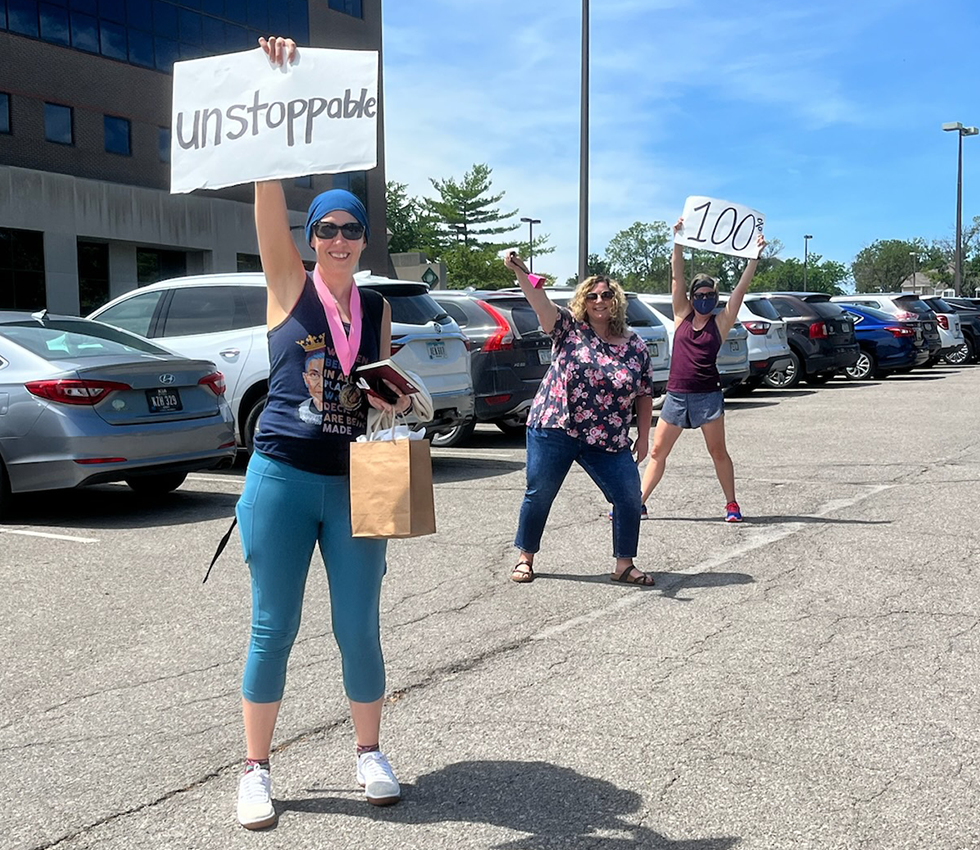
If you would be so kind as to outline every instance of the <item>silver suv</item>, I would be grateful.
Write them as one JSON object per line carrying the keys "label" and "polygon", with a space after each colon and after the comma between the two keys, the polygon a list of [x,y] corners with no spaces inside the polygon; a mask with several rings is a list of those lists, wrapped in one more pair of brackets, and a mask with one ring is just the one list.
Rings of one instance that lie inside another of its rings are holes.
{"label": "silver suv", "polygon": [[[270,365],[267,340],[265,279],[262,273],[223,273],[171,279],[127,292],[98,309],[88,316],[154,340],[183,356],[214,361],[225,377],[228,401],[234,416],[238,443],[250,451],[258,418],[265,405]],[[392,307],[392,355],[399,364],[419,375],[432,396],[435,415],[431,422],[421,423],[410,413],[409,424],[424,424],[428,433],[440,433],[473,416],[473,397],[467,341],[454,321],[430,298],[426,284],[393,280],[360,272],[355,277],[356,285],[380,292]]]}

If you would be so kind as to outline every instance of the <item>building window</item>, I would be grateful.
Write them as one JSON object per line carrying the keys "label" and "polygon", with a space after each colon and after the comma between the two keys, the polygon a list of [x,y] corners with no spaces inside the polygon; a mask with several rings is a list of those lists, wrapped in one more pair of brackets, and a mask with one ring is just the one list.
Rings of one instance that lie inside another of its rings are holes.
{"label": "building window", "polygon": [[130,131],[130,123],[127,119],[106,115],[104,115],[104,148],[106,152],[129,156],[131,152]]}
{"label": "building window", "polygon": [[79,288],[80,314],[84,316],[106,303],[109,299],[109,246],[105,243],[84,242],[79,240],[77,244],[77,253]]}
{"label": "building window", "polygon": [[261,272],[262,268],[259,255],[240,253],[237,254],[237,272]]}
{"label": "building window", "polygon": [[55,104],[45,103],[44,110],[45,138],[49,141],[61,144],[70,145],[74,144],[73,135],[73,111],[71,107]]}
{"label": "building window", "polygon": [[11,133],[10,104],[10,98],[8,94],[4,93],[0,93],[0,133],[7,134]]}
{"label": "building window", "polygon": [[367,209],[368,204],[367,193],[367,176],[365,171],[358,171],[356,172],[347,172],[333,175],[333,188],[339,188],[348,190],[360,199]]}
{"label": "building window", "polygon": [[38,37],[38,4],[32,0],[7,0],[7,25],[10,31],[27,36]]}
{"label": "building window", "polygon": [[137,248],[137,282],[140,287],[168,278],[187,276],[187,261],[185,252],[163,250],[148,248]]}
{"label": "building window", "polygon": [[67,9],[43,3],[40,6],[40,37],[45,41],[66,46],[70,46],[70,36],[69,17]]}
{"label": "building window", "polygon": [[158,146],[160,162],[167,163],[171,162],[171,132],[170,128],[158,128]]}
{"label": "building window", "polygon": [[43,236],[42,232],[0,228],[0,308],[24,310],[36,310],[45,307],[45,284]]}
{"label": "building window", "polygon": [[363,18],[361,0],[328,0],[328,7],[333,10],[358,18]]}

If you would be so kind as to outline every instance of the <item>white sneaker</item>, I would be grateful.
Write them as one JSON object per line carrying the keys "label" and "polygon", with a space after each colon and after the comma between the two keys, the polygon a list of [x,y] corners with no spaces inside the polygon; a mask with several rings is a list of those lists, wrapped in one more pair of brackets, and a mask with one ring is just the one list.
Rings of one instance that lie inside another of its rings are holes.
{"label": "white sneaker", "polygon": [[385,806],[397,803],[400,799],[400,786],[387,759],[381,752],[373,751],[358,756],[356,778],[359,785],[364,788],[367,801],[375,806]]}
{"label": "white sneaker", "polygon": [[238,821],[243,827],[254,830],[270,826],[276,821],[277,817],[271,798],[271,776],[269,770],[262,768],[253,768],[240,778],[237,807]]}

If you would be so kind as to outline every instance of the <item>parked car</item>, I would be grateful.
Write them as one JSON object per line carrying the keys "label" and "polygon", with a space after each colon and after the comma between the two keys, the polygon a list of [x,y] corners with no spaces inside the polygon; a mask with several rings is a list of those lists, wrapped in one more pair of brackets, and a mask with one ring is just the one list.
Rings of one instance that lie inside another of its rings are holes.
{"label": "parked car", "polygon": [[[672,333],[672,324],[669,330],[661,317],[640,299],[637,294],[628,292],[626,320],[629,326],[644,341],[652,362],[655,405],[657,405],[657,397],[662,397],[669,377],[670,351],[669,340]],[[555,303],[565,306],[570,302],[574,289],[570,288],[551,288],[548,293]]]}
{"label": "parked car", "polygon": [[473,417],[449,431],[432,437],[432,444],[439,446],[459,446],[471,436],[477,422],[491,422],[508,435],[523,430],[531,403],[551,360],[552,348],[551,339],[540,327],[534,310],[521,293],[448,290],[436,290],[429,293],[452,318],[471,342],[471,366],[475,404]]}
{"label": "parked car", "polygon": [[963,342],[955,349],[945,355],[945,360],[954,365],[972,362],[976,359],[978,349],[977,344],[980,339],[980,311],[974,306],[966,307],[947,299],[936,297],[922,297],[922,301],[936,313],[941,333],[944,316],[955,315],[963,335]]}
{"label": "parked car", "polygon": [[914,293],[858,293],[852,295],[834,296],[831,301],[840,305],[852,304],[866,306],[881,310],[899,319],[915,320],[921,323],[924,339],[930,355],[921,366],[931,366],[940,359],[942,346],[939,328],[935,313]]}
{"label": "parked car", "polygon": [[784,371],[770,371],[764,379],[766,385],[775,388],[788,388],[797,384],[801,378],[812,384],[823,384],[856,363],[860,353],[852,325],[839,305],[830,303],[829,297],[825,293],[782,292],[778,293],[759,293],[746,303],[750,311],[760,316],[768,312],[760,302],[765,299],[786,323],[787,338],[791,351],[789,364]]}
{"label": "parked car", "polygon": [[[747,332],[747,340],[749,367],[749,375],[740,387],[751,390],[763,384],[765,377],[771,372],[781,372],[791,365],[790,349],[787,339],[786,323],[781,319],[775,309],[765,298],[757,296],[753,293],[746,293],[740,306],[737,317]],[[756,312],[750,309],[747,302],[758,301]],[[723,306],[727,301],[727,297],[723,297],[720,302]]]}
{"label": "parked car", "polygon": [[[127,292],[91,313],[91,317],[158,342],[186,356],[211,359],[220,364],[228,385],[227,395],[234,418],[238,444],[249,450],[268,390],[269,362],[266,321],[266,291],[263,273],[223,273],[171,279]],[[426,284],[400,281],[358,273],[356,284],[382,292],[392,308],[392,354],[400,365],[419,374],[433,398],[436,417],[426,425],[427,431],[449,430],[472,415],[473,401],[466,339],[452,319],[428,296]],[[410,424],[420,424],[410,411],[407,418]]]}
{"label": "parked car", "polygon": [[[720,347],[716,362],[723,390],[729,390],[745,382],[750,375],[748,338],[748,333],[741,322],[737,321]],[[671,349],[675,329],[674,322],[674,315],[671,296],[666,294],[639,293],[639,298],[659,316],[667,331]]]}
{"label": "parked car", "polygon": [[918,323],[898,320],[890,314],[867,306],[847,305],[844,311],[851,319],[860,349],[858,360],[854,365],[845,369],[846,376],[851,379],[862,380],[872,377],[882,379],[893,371],[907,370],[929,356]]}
{"label": "parked car", "polygon": [[37,313],[0,311],[0,447],[0,517],[13,494],[124,480],[137,493],[161,494],[180,487],[189,471],[233,464],[236,451],[231,412],[224,398],[224,378],[211,361],[184,358],[125,331],[86,319],[52,315],[43,310]]}

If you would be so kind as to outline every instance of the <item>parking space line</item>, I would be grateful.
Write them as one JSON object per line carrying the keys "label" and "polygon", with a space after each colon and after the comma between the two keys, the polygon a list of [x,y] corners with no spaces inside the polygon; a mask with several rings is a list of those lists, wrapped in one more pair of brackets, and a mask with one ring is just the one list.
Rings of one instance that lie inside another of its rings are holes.
{"label": "parking space line", "polygon": [[[730,561],[742,558],[747,554],[792,536],[805,527],[808,523],[797,521],[783,524],[770,531],[753,534],[750,539],[738,546],[726,549],[689,568],[671,570],[671,576],[692,576],[710,572]],[[636,592],[603,607],[546,628],[532,635],[531,640],[539,641],[554,637],[581,625],[586,625],[603,617],[643,603],[652,598],[661,598],[656,594]],[[833,512],[851,507],[896,485],[874,485],[865,492],[849,499],[834,499],[823,504],[818,511],[807,516],[813,518],[822,518]]]}
{"label": "parking space line", "polygon": [[25,536],[37,537],[89,544],[100,542],[95,538],[89,538],[45,532],[40,532],[23,529],[14,529],[0,528],[0,533],[13,534]]}

